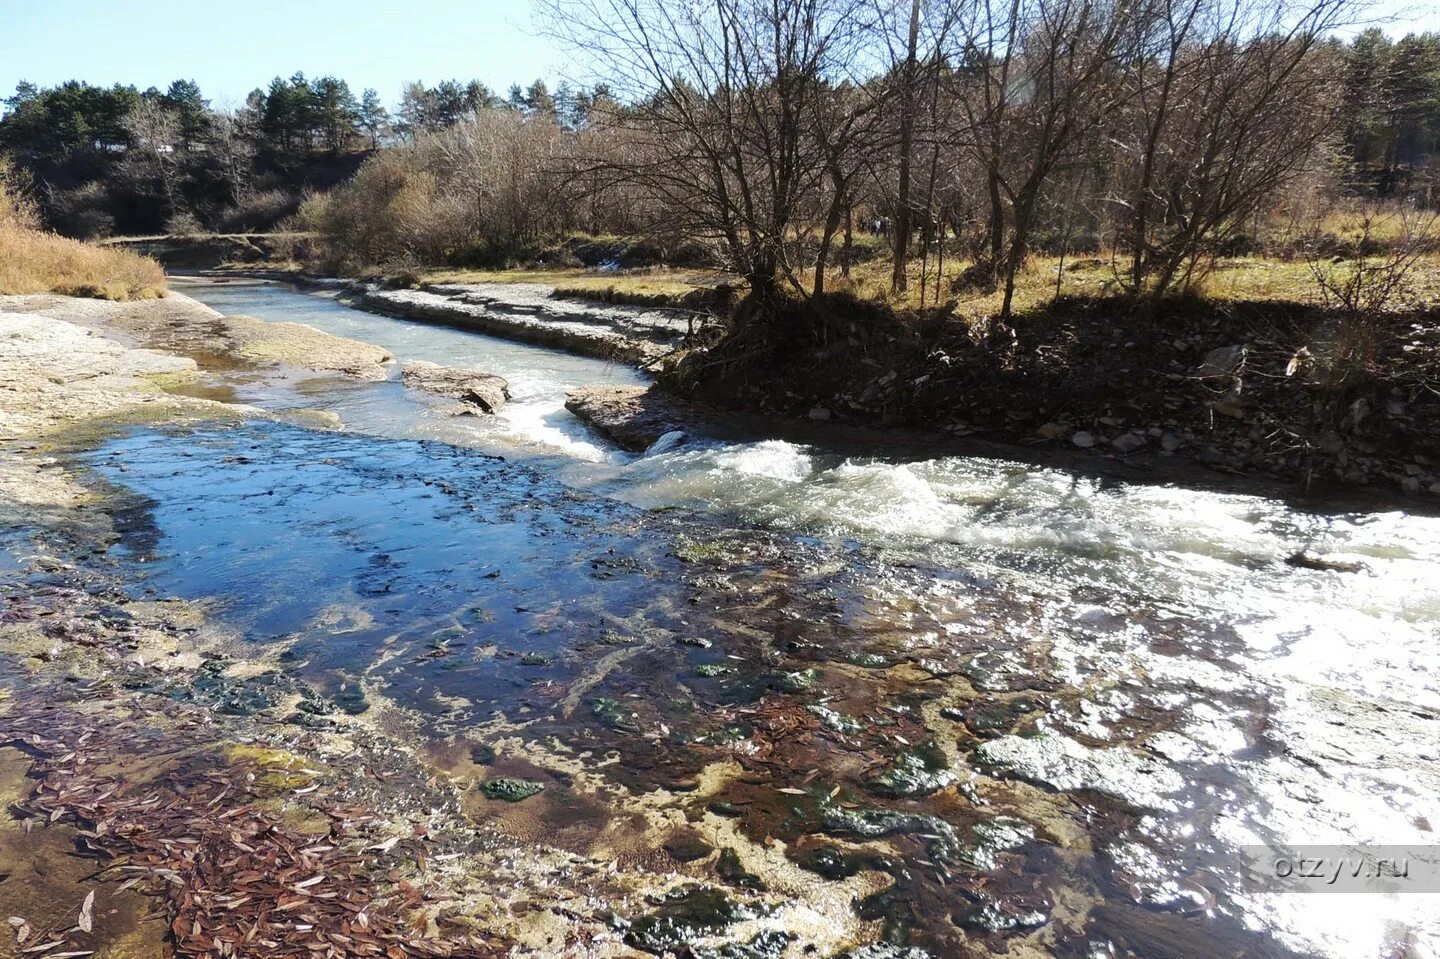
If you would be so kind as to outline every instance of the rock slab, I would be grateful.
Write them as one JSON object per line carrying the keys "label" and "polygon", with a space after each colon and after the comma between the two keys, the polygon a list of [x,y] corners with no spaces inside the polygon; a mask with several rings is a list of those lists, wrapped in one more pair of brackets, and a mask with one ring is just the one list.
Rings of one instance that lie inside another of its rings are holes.
{"label": "rock slab", "polygon": [[498,413],[509,400],[508,383],[503,377],[479,371],[446,367],[427,361],[411,361],[402,366],[402,380],[405,386],[458,400],[489,414]]}

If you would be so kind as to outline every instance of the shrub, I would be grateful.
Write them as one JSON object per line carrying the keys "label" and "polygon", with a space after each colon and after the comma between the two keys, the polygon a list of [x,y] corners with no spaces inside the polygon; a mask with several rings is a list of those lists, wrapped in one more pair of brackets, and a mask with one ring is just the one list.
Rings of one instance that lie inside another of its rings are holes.
{"label": "shrub", "polygon": [[48,201],[49,215],[49,224],[66,235],[86,240],[96,240],[106,238],[114,234],[116,226],[116,219],[112,210],[110,196],[104,184],[99,181],[92,181],[72,189],[53,193]]}
{"label": "shrub", "polygon": [[296,213],[301,203],[301,197],[296,193],[281,189],[271,189],[252,193],[240,198],[233,207],[226,209],[217,216],[213,225],[216,232],[229,233],[265,232],[276,229],[279,224]]}

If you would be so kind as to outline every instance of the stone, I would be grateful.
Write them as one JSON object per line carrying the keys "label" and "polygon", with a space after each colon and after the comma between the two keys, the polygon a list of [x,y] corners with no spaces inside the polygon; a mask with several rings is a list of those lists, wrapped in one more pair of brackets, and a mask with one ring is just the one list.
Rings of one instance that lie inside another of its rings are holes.
{"label": "stone", "polygon": [[1240,368],[1246,356],[1246,346],[1237,344],[1214,349],[1207,352],[1196,370],[1195,376],[1208,379],[1232,377]]}
{"label": "stone", "polygon": [[1163,451],[1172,453],[1178,451],[1181,447],[1185,445],[1184,440],[1179,436],[1171,432],[1164,432],[1160,438],[1160,444]]}
{"label": "stone", "polygon": [[1128,454],[1136,452],[1144,448],[1147,444],[1146,438],[1138,433],[1131,432],[1120,435],[1111,441],[1111,446],[1118,452],[1122,454]]}
{"label": "stone", "polygon": [[1364,564],[1356,561],[1336,560],[1314,555],[1302,550],[1286,558],[1285,564],[1293,568],[1323,571],[1346,572],[1360,572],[1366,569]]}
{"label": "stone", "polygon": [[948,768],[943,753],[932,744],[926,743],[916,749],[900,753],[888,769],[865,785],[874,794],[896,798],[908,798],[930,795],[954,783],[958,777]]}
{"label": "stone", "polygon": [[487,798],[498,801],[519,802],[538,794],[544,790],[544,784],[528,780],[512,778],[500,778],[485,781],[480,788]]}
{"label": "stone", "polygon": [[1231,399],[1228,398],[1216,401],[1211,404],[1213,410],[1222,415],[1235,419],[1244,419],[1245,415],[1244,410],[1237,399]]}
{"label": "stone", "polygon": [[766,886],[759,876],[746,869],[737,852],[732,848],[727,847],[721,851],[716,863],[716,872],[721,879],[732,886],[758,891],[766,891]]}
{"label": "stone", "polygon": [[810,410],[808,414],[809,419],[817,421],[828,421],[832,415],[829,409],[822,407],[815,407]]}
{"label": "stone", "polygon": [[646,448],[643,455],[651,456],[670,451],[684,444],[688,437],[683,430],[670,430],[659,437],[650,446]]}
{"label": "stone", "polygon": [[1053,422],[1049,422],[1040,426],[1037,430],[1037,435],[1048,440],[1055,440],[1063,437],[1066,431],[1066,427],[1062,424]]}
{"label": "stone", "polygon": [[688,863],[704,858],[714,851],[714,847],[707,842],[697,833],[692,830],[682,830],[673,835],[663,843],[663,848],[672,858],[681,863]]}
{"label": "stone", "polygon": [[491,414],[499,412],[509,400],[508,383],[504,378],[479,371],[450,368],[426,361],[411,361],[402,367],[402,381],[406,386],[457,400]]}
{"label": "stone", "polygon": [[1072,445],[1084,449],[1092,448],[1096,443],[1095,437],[1090,433],[1086,431],[1078,431],[1071,436]]}

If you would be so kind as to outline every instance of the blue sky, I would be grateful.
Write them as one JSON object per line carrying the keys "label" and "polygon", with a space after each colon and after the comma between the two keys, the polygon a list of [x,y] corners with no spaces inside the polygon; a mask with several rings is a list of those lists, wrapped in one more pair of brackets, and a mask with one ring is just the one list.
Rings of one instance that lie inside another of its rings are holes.
{"label": "blue sky", "polygon": [[195,79],[215,105],[237,105],[251,89],[299,70],[314,76],[330,74],[343,78],[357,91],[374,86],[388,103],[396,100],[405,81],[477,78],[503,93],[511,83],[543,77],[552,83],[564,74],[562,59],[551,43],[535,35],[529,0],[247,0],[221,3],[211,0],[0,0],[0,96],[7,95],[21,78],[45,86],[75,78],[106,85],[117,82],[162,88],[175,78]]}
{"label": "blue sky", "polygon": [[[549,41],[536,35],[530,0],[251,0],[220,3],[209,0],[0,0],[0,96],[6,95],[21,78],[46,86],[72,78],[107,85],[117,82],[162,88],[175,78],[195,79],[216,106],[236,106],[251,89],[301,69],[311,77],[329,73],[345,79],[356,91],[373,86],[393,105],[405,81],[477,78],[503,93],[510,84],[542,77],[552,84],[567,73],[565,59]],[[1440,0],[1378,0],[1375,12],[1397,18],[1388,31],[1440,30]]]}

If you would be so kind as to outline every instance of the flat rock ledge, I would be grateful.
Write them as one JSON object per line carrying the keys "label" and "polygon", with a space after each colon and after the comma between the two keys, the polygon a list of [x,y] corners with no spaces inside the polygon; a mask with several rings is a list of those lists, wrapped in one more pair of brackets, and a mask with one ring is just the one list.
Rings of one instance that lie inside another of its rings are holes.
{"label": "flat rock ledge", "polygon": [[550,297],[551,288],[533,284],[446,284],[417,289],[388,290],[370,286],[350,302],[362,309],[403,318],[440,323],[579,354],[646,365],[675,350],[686,333],[688,321],[684,314],[674,311],[578,302]]}
{"label": "flat rock ledge", "polygon": [[476,408],[487,414],[497,414],[509,399],[508,382],[500,376],[473,370],[452,368],[426,361],[410,361],[402,366],[402,382],[408,387],[457,400],[466,406]]}
{"label": "flat rock ledge", "polygon": [[569,411],[599,433],[630,452],[643,452],[667,435],[677,433],[696,435],[713,433],[717,425],[705,411],[652,387],[627,387],[591,386],[568,391],[565,406]]}

